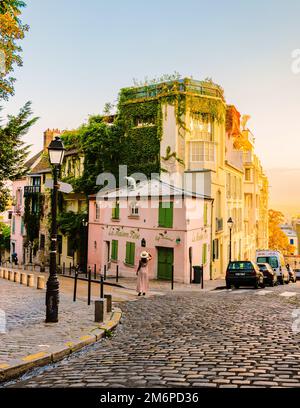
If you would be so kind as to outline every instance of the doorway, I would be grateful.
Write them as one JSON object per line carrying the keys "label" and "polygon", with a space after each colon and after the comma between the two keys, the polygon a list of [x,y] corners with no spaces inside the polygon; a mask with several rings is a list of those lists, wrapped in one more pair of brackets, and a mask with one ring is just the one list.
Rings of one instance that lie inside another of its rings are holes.
{"label": "doorway", "polygon": [[158,256],[157,277],[158,279],[165,280],[171,280],[172,278],[172,269],[174,258],[174,252],[173,248],[159,247],[157,248]]}

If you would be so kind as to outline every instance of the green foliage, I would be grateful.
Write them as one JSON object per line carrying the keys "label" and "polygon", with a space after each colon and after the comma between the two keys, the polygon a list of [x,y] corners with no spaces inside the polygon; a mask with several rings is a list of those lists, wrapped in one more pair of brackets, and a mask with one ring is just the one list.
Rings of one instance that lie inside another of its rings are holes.
{"label": "green foliage", "polygon": [[21,55],[22,49],[17,42],[25,37],[25,32],[29,30],[29,26],[22,23],[19,17],[21,13],[21,9],[25,7],[26,5],[24,1],[12,0],[0,0],[0,59],[4,60],[0,62],[3,66],[5,68],[0,70],[0,99],[4,99],[7,100],[9,96],[14,94],[14,87],[15,77],[10,76],[13,71],[15,66],[22,66],[22,60]]}
{"label": "green foliage", "polygon": [[24,175],[25,171],[25,167],[24,165],[28,155],[29,146],[26,147],[22,139],[27,133],[30,128],[35,124],[38,118],[29,118],[32,116],[31,103],[27,102],[17,116],[9,115],[6,125],[0,125],[0,182],[7,180],[14,180]]}
{"label": "green foliage", "polygon": [[87,221],[87,214],[85,213],[75,213],[71,211],[67,212],[63,212],[58,215],[57,224],[58,222],[58,227],[61,232],[64,236],[72,237],[76,238],[75,237],[79,236],[81,231],[82,231],[83,225],[83,221]]}
{"label": "green foliage", "polygon": [[0,250],[10,250],[10,232],[11,234],[10,228],[9,226],[3,223],[0,223]]}
{"label": "green foliage", "polygon": [[20,110],[19,114],[15,116],[9,115],[5,124],[0,124],[0,211],[4,211],[6,207],[9,197],[9,193],[6,187],[5,182],[8,180],[14,180],[24,175],[25,171],[25,162],[27,158],[29,146],[24,145],[23,138],[31,127],[34,125],[38,118],[32,118],[31,102],[27,102],[24,107]]}
{"label": "green foliage", "polygon": [[[44,216],[44,208],[45,196],[42,194],[33,194],[25,197],[24,214],[24,225],[26,229],[27,241],[33,242],[39,238],[40,224],[41,220]],[[33,213],[32,208],[32,202],[34,196],[38,201],[38,211]]]}

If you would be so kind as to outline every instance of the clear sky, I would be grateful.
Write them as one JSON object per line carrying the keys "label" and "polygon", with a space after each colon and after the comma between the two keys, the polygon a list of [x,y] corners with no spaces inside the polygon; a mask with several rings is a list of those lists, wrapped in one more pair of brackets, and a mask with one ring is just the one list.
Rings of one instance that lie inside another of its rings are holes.
{"label": "clear sky", "polygon": [[171,0],[27,0],[28,7],[23,14],[23,20],[30,25],[31,29],[23,43],[24,66],[16,71],[16,94],[5,106],[5,112],[14,113],[28,100],[32,101],[35,114],[41,118],[25,140],[33,144],[33,152],[42,147],[42,133],[47,127],[64,129],[78,127],[90,114],[101,113],[105,102],[114,102],[121,87],[132,85],[133,77],[142,80],[146,75],[150,78],[177,71],[183,76],[193,76],[196,80],[210,76],[225,89],[227,102],[235,104],[240,112],[250,114],[251,118],[248,124],[255,135],[257,152],[266,168],[300,168],[299,158],[300,144],[300,75],[293,74],[291,68],[292,61],[291,52],[300,47],[300,0],[294,0],[187,0],[183,1]]}

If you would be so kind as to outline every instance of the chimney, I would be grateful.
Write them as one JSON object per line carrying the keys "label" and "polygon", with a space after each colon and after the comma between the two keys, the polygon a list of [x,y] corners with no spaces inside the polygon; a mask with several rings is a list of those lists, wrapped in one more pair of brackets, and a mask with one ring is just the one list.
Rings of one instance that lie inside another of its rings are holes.
{"label": "chimney", "polygon": [[45,151],[46,150],[51,142],[55,137],[55,136],[59,136],[61,133],[62,132],[58,129],[52,129],[52,130],[48,128],[44,133],[44,143],[43,147]]}

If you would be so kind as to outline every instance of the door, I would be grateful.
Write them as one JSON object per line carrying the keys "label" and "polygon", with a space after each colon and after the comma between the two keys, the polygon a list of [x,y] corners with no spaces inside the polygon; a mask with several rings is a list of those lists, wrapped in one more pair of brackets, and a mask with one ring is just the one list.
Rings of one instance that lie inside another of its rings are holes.
{"label": "door", "polygon": [[172,278],[172,269],[174,257],[173,250],[173,248],[158,247],[157,249],[158,253],[158,262],[157,277],[158,279],[167,280],[171,280]]}

